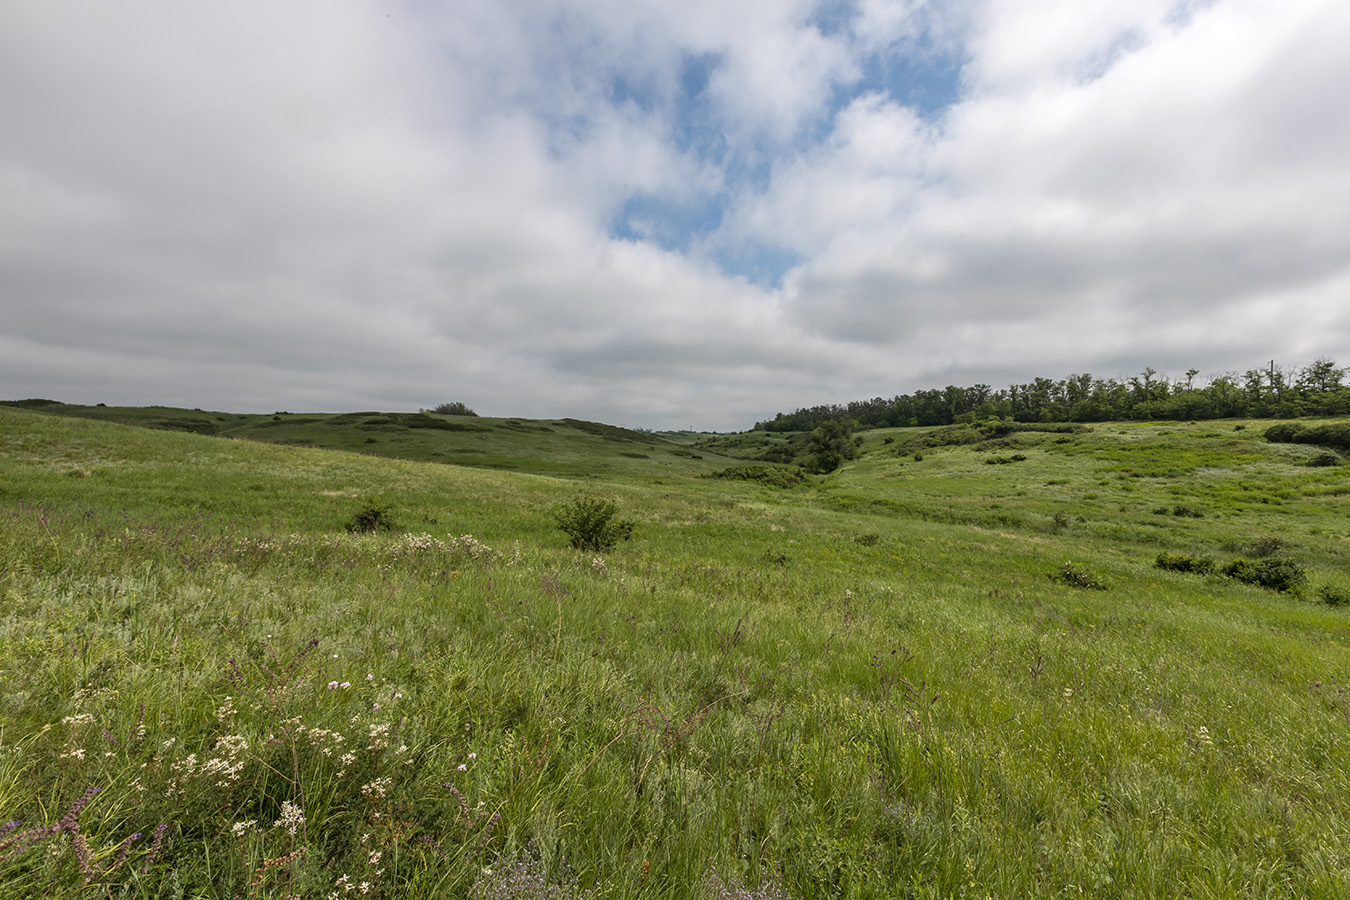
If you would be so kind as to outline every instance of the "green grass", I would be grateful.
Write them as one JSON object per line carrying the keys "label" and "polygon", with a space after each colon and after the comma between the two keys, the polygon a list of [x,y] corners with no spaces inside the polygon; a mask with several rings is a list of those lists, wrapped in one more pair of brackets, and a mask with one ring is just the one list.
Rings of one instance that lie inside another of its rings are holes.
{"label": "green grass", "polygon": [[[303,448],[0,408],[0,792],[0,883],[0,897],[425,897],[516,896],[483,872],[525,870],[552,896],[679,898],[709,895],[709,872],[768,897],[773,878],[790,897],[1343,897],[1350,886],[1350,610],[1321,602],[1320,586],[1347,591],[1346,473],[1301,465],[1312,448],[1264,443],[1261,423],[1105,425],[1074,435],[1020,432],[992,441],[895,455],[916,430],[868,431],[861,458],[833,474],[791,486],[704,476],[743,463],[705,446],[583,424],[457,418],[485,431],[408,428],[406,439],[512,461],[517,471],[378,457],[356,446]],[[1296,595],[1154,566],[1161,552],[1229,560],[1273,539],[1312,579]],[[633,539],[602,555],[571,550],[549,511],[583,493],[608,498],[636,525]],[[343,526],[372,497],[391,508],[401,532],[352,535]],[[323,416],[294,416],[295,434],[368,434]],[[1063,572],[1090,572],[1106,589],[1085,590]],[[281,824],[284,803],[304,811],[294,834]],[[758,438],[720,443],[746,457]],[[579,880],[567,894],[564,864]]]}

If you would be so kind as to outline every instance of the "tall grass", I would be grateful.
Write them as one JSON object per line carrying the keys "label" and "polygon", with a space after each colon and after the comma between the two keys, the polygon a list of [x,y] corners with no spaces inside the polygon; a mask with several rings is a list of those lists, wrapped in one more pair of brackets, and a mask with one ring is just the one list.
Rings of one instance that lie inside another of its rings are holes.
{"label": "tall grass", "polygon": [[[604,489],[637,524],[632,541],[602,555],[571,550],[547,511],[574,494],[568,481],[142,432],[0,410],[0,598],[0,895],[20,897],[1049,897],[1345,896],[1350,888],[1350,627],[1343,609],[1238,583],[1154,568],[1160,548],[1196,553],[1280,533],[1318,581],[1336,580],[1347,537],[1334,515],[1335,473],[1298,467],[1243,443],[1223,465],[1162,464],[1215,443],[1197,433],[1093,432],[1080,452],[1045,435],[1017,466],[984,466],[979,448],[934,449],[919,463],[871,457],[809,487],[777,490],[748,482],[613,480]],[[342,528],[364,496],[379,493],[412,531],[358,536]],[[1123,458],[1090,450],[1136,443],[1152,461],[1138,479],[1116,470]],[[1108,589],[1085,591],[1051,577],[1070,561],[1100,574]],[[1163,500],[1204,509],[1204,518],[1154,515]],[[1281,501],[1246,505],[1253,491]]]}

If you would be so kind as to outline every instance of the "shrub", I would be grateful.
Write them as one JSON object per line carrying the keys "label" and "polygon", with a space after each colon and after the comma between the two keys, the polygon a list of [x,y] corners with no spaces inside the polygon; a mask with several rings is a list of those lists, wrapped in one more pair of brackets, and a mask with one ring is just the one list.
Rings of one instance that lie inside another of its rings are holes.
{"label": "shrub", "polygon": [[1329,605],[1334,606],[1341,606],[1350,605],[1350,589],[1343,588],[1328,584],[1323,584],[1318,589],[1318,596]]}
{"label": "shrub", "polygon": [[1084,589],[1105,590],[1107,586],[1100,576],[1083,566],[1073,563],[1065,563],[1054,573],[1049,576],[1053,580],[1074,587]]}
{"label": "shrub", "polygon": [[354,533],[367,533],[393,530],[397,527],[394,521],[391,507],[378,498],[372,498],[367,500],[364,506],[354,514],[345,526],[347,531]]}
{"label": "shrub", "polygon": [[773,487],[791,487],[805,482],[806,478],[799,469],[781,465],[762,464],[732,466],[706,477],[751,481]]}
{"label": "shrub", "polygon": [[477,413],[462,402],[458,401],[443,403],[433,408],[431,412],[443,415],[464,416],[469,416],[476,417]]}
{"label": "shrub", "polygon": [[616,504],[611,501],[590,497],[581,497],[556,507],[552,512],[558,527],[569,536],[571,546],[577,549],[597,552],[611,549],[621,540],[629,540],[635,525],[631,521],[614,519],[617,509]]}
{"label": "shrub", "polygon": [[1002,465],[1025,461],[1029,458],[1023,454],[1018,453],[1011,456],[992,456],[985,459],[983,463],[991,465]]}
{"label": "shrub", "polygon": [[1179,553],[1164,553],[1159,554],[1155,562],[1155,567],[1167,570],[1196,574],[1212,574],[1216,569],[1216,563],[1208,558]]}
{"label": "shrub", "polygon": [[1305,464],[1310,467],[1334,467],[1341,465],[1341,458],[1337,453],[1326,451],[1318,454],[1309,459]]}
{"label": "shrub", "polygon": [[1286,547],[1286,543],[1282,538],[1275,536],[1267,536],[1252,541],[1248,546],[1249,555],[1260,557],[1267,557],[1276,555]]}
{"label": "shrub", "polygon": [[1281,592],[1295,592],[1308,581],[1305,570],[1293,560],[1285,557],[1269,557],[1253,563],[1243,558],[1234,559],[1221,570],[1222,574],[1245,583]]}

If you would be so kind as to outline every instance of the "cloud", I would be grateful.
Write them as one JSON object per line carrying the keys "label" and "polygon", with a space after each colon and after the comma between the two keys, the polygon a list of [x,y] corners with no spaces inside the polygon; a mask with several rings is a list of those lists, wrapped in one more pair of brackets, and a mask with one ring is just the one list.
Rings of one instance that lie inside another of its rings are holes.
{"label": "cloud", "polygon": [[459,398],[486,414],[589,417],[646,426],[744,427],[783,408],[959,383],[1156,367],[1245,368],[1272,357],[1301,362],[1342,350],[1350,337],[1350,121],[1334,114],[1350,76],[1350,7],[1320,0],[901,2],[527,0],[521,3],[301,2],[278,5],[131,1],[111,6],[56,0],[10,4],[0,16],[0,314],[0,380],[9,394],[119,403],[173,403],[235,410],[413,408]]}

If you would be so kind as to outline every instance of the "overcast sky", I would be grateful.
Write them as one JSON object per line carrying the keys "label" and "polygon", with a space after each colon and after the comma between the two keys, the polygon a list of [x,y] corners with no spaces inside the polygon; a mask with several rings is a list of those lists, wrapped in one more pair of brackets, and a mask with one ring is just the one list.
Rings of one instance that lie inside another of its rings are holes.
{"label": "overcast sky", "polygon": [[1350,366],[1350,7],[1345,0],[372,0],[6,0],[0,21],[0,397],[118,405],[164,404],[241,412],[407,410],[458,399],[485,415],[588,418],[626,426],[739,430],[784,409],[981,382],[1000,387],[1042,376],[1130,376],[1149,366],[1178,378],[1330,357]]}

